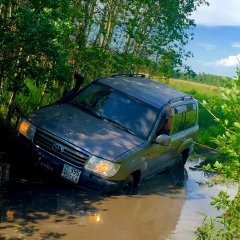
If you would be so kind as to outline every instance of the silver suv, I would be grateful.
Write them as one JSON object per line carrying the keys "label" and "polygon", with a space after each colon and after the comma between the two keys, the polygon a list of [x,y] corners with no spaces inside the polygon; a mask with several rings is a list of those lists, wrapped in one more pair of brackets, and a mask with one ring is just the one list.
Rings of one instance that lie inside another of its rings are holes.
{"label": "silver suv", "polygon": [[80,75],[74,74],[77,81],[76,87],[55,103],[41,108],[23,118],[18,126],[18,141],[34,165],[50,173],[75,184],[85,189],[100,192],[116,192],[127,194],[144,179],[165,170],[173,168],[174,166],[183,167],[188,157],[191,153],[199,131],[198,122],[198,105],[194,97],[163,84],[149,79],[142,75],[116,75],[95,80],[85,87],[78,90],[83,79]]}

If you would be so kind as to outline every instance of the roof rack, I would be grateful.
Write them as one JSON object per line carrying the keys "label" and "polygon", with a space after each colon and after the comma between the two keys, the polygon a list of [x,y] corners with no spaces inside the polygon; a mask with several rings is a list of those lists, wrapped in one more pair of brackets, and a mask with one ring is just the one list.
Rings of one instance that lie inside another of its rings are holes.
{"label": "roof rack", "polygon": [[145,78],[145,74],[130,73],[125,73],[123,74],[117,74],[111,75],[111,77],[122,76],[129,76],[127,77],[139,76]]}
{"label": "roof rack", "polygon": [[173,99],[171,99],[167,102],[170,104],[172,104],[174,102],[182,101],[191,99],[195,98],[191,95],[187,96],[185,96]]}

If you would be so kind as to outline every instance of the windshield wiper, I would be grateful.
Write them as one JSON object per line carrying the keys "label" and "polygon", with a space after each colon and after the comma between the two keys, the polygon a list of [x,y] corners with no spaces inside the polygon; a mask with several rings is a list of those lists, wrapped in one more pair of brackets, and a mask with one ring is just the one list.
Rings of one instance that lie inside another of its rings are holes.
{"label": "windshield wiper", "polygon": [[101,118],[103,117],[97,113],[90,108],[85,105],[74,103],[76,102],[72,102],[70,103],[77,107],[86,112],[96,117]]}
{"label": "windshield wiper", "polygon": [[135,133],[133,131],[126,127],[120,124],[120,123],[110,119],[104,118],[105,121],[109,122],[113,125],[116,126],[121,129],[129,133],[130,133],[130,134],[135,136]]}
{"label": "windshield wiper", "polygon": [[81,109],[82,110],[86,112],[92,112],[89,110],[90,109],[85,106],[84,105],[73,102],[69,103],[76,107]]}

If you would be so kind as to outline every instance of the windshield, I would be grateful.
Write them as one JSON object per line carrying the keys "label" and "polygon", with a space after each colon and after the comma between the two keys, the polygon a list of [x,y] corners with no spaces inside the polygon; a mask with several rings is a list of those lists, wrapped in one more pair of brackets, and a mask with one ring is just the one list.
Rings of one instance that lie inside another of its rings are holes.
{"label": "windshield", "polygon": [[107,121],[114,125],[127,131],[134,135],[144,138],[148,137],[156,119],[158,113],[158,109],[148,104],[117,90],[105,85],[95,82],[90,85],[82,91],[80,93],[72,102],[72,104],[76,105]]}

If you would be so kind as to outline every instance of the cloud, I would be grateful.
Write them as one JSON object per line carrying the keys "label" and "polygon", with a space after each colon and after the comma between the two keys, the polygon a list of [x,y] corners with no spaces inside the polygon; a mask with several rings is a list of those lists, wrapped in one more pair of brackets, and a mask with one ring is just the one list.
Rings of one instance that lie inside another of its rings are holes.
{"label": "cloud", "polygon": [[240,6],[240,0],[207,0],[210,4],[209,6],[205,5],[200,5],[202,6],[198,7],[197,11],[192,14],[191,18],[194,19],[197,25],[214,26],[239,26],[240,24],[240,16],[239,12]]}
{"label": "cloud", "polygon": [[232,47],[236,48],[240,48],[240,42],[234,42],[233,44],[232,42]]}
{"label": "cloud", "polygon": [[227,58],[221,59],[214,62],[208,62],[203,65],[205,66],[209,66],[213,65],[217,66],[230,67],[235,67],[239,65],[240,63],[240,54],[236,55],[238,56],[230,56]]}
{"label": "cloud", "polygon": [[202,43],[198,43],[198,45],[202,46],[207,50],[212,50],[216,48],[217,46],[212,44]]}

